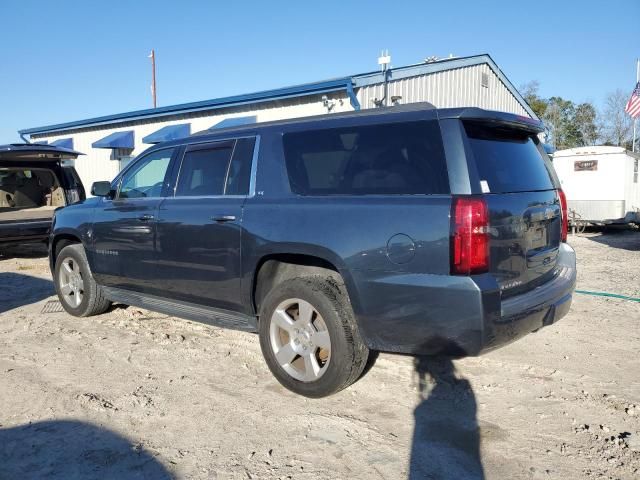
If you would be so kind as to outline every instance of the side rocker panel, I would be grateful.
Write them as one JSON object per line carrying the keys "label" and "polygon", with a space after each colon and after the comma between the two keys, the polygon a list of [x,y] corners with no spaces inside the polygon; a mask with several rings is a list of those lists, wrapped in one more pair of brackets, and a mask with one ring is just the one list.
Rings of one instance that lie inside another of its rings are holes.
{"label": "side rocker panel", "polygon": [[205,308],[191,303],[170,301],[156,297],[111,287],[103,287],[106,296],[112,301],[147,309],[157,312],[219,327],[249,332],[257,332],[257,321],[255,317],[250,316],[235,312],[211,308]]}

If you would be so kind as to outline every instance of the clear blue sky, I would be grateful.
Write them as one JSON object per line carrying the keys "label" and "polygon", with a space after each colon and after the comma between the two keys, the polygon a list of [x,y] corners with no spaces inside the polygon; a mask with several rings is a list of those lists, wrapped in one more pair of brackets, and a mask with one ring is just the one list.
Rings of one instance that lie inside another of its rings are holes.
{"label": "clear blue sky", "polygon": [[541,96],[557,95],[576,101],[590,100],[600,105],[606,93],[620,87],[631,92],[635,79],[635,58],[640,55],[640,0],[533,1],[526,8],[523,1],[363,1],[283,2],[275,0],[249,2],[181,1],[69,1],[1,0],[0,57],[0,144],[17,140],[18,129],[150,107],[150,66],[147,56],[152,47],[157,51],[159,105],[165,105],[206,99],[331,78],[378,69],[376,62],[380,49],[389,49],[395,67],[418,62],[428,56],[470,55],[488,52],[517,87],[531,80],[539,80]]}

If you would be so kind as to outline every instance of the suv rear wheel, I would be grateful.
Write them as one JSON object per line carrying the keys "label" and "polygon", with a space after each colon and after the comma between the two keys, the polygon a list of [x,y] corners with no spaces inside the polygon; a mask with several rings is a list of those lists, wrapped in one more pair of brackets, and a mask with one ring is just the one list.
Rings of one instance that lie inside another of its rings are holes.
{"label": "suv rear wheel", "polygon": [[343,285],[337,285],[334,278],[319,276],[312,276],[287,280],[275,286],[266,296],[261,305],[259,331],[261,348],[268,367],[282,385],[295,393],[314,398],[324,397],[345,388],[357,380],[364,369],[369,352],[359,335],[348,298]]}
{"label": "suv rear wheel", "polygon": [[84,249],[79,243],[64,247],[57,256],[54,273],[54,280],[55,288],[63,308],[72,315],[79,317],[91,316],[103,313],[110,307],[111,303],[104,295],[101,287],[94,280],[91,273]]}

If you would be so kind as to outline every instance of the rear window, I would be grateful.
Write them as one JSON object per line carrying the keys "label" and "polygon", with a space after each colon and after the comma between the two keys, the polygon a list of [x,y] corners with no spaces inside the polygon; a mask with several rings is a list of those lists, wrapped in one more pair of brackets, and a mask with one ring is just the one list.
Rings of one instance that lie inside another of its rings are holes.
{"label": "rear window", "polygon": [[223,195],[228,168],[230,159],[233,151],[232,146],[224,147],[198,148],[194,150],[186,151],[181,166],[175,196],[179,197],[186,196],[216,196]]}
{"label": "rear window", "polygon": [[290,133],[284,135],[284,147],[288,174],[292,191],[301,195],[360,195],[383,194],[449,194],[449,183],[439,126],[436,121],[415,122],[351,127]]}
{"label": "rear window", "polygon": [[546,190],[553,189],[554,187],[547,162],[530,134],[512,129],[489,127],[473,123],[465,123],[465,127],[476,164],[482,187],[484,193],[503,193]]}

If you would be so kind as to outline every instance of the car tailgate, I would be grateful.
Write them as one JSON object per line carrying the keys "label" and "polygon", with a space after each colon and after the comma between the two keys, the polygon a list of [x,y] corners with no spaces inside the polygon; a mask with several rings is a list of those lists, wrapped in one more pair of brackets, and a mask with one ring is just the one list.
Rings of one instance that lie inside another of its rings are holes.
{"label": "car tailgate", "polygon": [[465,128],[483,194],[489,210],[489,239],[490,257],[489,272],[496,278],[504,297],[531,290],[555,276],[561,238],[562,218],[556,178],[551,165],[534,132],[511,125],[489,124],[476,121],[465,122]]}

